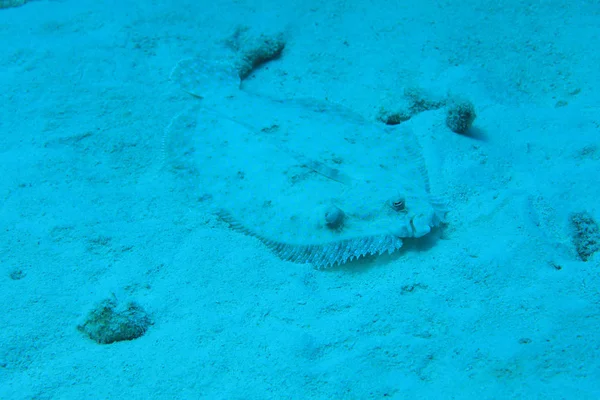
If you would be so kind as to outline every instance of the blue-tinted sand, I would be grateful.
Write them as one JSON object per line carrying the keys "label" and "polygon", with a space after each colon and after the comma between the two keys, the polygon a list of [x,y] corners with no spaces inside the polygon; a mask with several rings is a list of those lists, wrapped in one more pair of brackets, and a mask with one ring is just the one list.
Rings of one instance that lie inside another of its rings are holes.
{"label": "blue-tinted sand", "polygon": [[[0,399],[500,399],[600,399],[600,252],[583,261],[576,245],[582,234],[572,222],[572,213],[583,213],[600,223],[600,8],[595,1],[479,1],[416,2],[394,0],[352,1],[178,1],[38,0],[0,12]],[[393,108],[415,87],[434,97],[457,96],[472,101],[478,116],[468,134],[458,135],[446,127],[446,107],[419,112],[408,122],[421,141],[433,189],[447,199],[449,211],[445,227],[395,253],[326,270],[281,260],[258,239],[228,228],[207,207],[210,188],[173,172],[164,134],[177,114],[197,100],[179,90],[168,78],[179,59],[219,55],[240,24],[254,34],[283,34],[287,43],[283,55],[253,72],[243,83],[243,90],[281,99],[311,99],[339,104],[374,122],[381,107]],[[99,345],[78,329],[97,305],[108,298],[124,306],[133,301],[150,314],[153,324],[137,339]],[[584,241],[594,248],[593,223]]]}

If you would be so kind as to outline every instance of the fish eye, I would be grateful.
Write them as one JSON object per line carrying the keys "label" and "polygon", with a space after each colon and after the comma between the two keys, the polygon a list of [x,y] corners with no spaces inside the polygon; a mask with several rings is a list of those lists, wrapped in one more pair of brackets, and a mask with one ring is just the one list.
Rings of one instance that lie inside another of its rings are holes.
{"label": "fish eye", "polygon": [[336,230],[340,230],[344,223],[345,217],[345,213],[339,208],[332,204],[325,212],[325,218],[326,226],[331,229]]}
{"label": "fish eye", "polygon": [[393,199],[390,203],[391,207],[396,211],[400,211],[399,212],[407,210],[406,209],[406,202],[404,198],[402,197],[401,197]]}

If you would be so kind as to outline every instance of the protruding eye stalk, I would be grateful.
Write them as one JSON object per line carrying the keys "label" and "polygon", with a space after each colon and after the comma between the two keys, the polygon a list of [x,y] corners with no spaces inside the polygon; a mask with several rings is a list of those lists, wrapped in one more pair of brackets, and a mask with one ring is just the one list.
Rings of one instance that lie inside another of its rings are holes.
{"label": "protruding eye stalk", "polygon": [[406,199],[402,196],[398,196],[390,200],[390,205],[392,209],[398,212],[402,212],[406,211]]}
{"label": "protruding eye stalk", "polygon": [[334,205],[330,205],[325,212],[325,220],[326,226],[330,229],[335,230],[339,230],[343,227],[345,218],[345,213],[338,207]]}

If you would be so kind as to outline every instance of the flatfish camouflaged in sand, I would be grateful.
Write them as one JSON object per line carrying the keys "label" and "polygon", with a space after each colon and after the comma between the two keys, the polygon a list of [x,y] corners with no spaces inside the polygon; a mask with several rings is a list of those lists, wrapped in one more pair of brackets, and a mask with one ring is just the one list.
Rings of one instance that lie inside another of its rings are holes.
{"label": "flatfish camouflaged in sand", "polygon": [[200,99],[191,102],[190,107],[174,118],[167,130],[168,157],[174,169],[190,175],[199,193],[209,195],[216,213],[234,229],[256,237],[282,259],[302,263],[312,263],[317,269],[339,264],[364,256],[396,251],[402,246],[402,238],[423,237],[441,223],[445,213],[444,204],[431,196],[424,162],[416,139],[408,128],[388,127],[369,122],[340,107],[309,101],[278,101],[239,90],[239,80],[228,67],[197,60],[183,60],[174,69],[171,77],[183,90]]}

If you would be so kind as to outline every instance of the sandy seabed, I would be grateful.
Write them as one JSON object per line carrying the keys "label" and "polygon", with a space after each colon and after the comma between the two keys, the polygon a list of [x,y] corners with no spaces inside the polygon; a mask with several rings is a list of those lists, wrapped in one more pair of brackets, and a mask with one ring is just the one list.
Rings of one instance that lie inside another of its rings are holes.
{"label": "sandy seabed", "polygon": [[[5,399],[516,399],[600,399],[600,307],[600,254],[582,257],[581,243],[594,250],[600,213],[599,60],[600,9],[595,2],[457,2],[349,1],[312,2],[250,1],[36,1],[0,10],[0,300],[0,398]],[[256,33],[283,33],[287,45],[281,57],[254,71],[243,83],[244,90],[284,99],[311,98],[342,105],[371,120],[380,108],[401,101],[407,89],[419,88],[433,96],[459,95],[474,102],[478,116],[469,134],[459,136],[446,128],[444,108],[424,110],[410,120],[424,143],[433,187],[450,203],[447,225],[424,245],[407,246],[400,252],[323,271],[278,259],[259,240],[230,230],[198,203],[202,182],[180,182],[165,167],[164,130],[190,100],[168,80],[178,60],[214,54],[241,25]],[[137,304],[153,322],[140,338],[99,345],[79,329],[97,306],[108,301],[120,305]],[[587,217],[585,224],[575,222],[573,215]]]}

